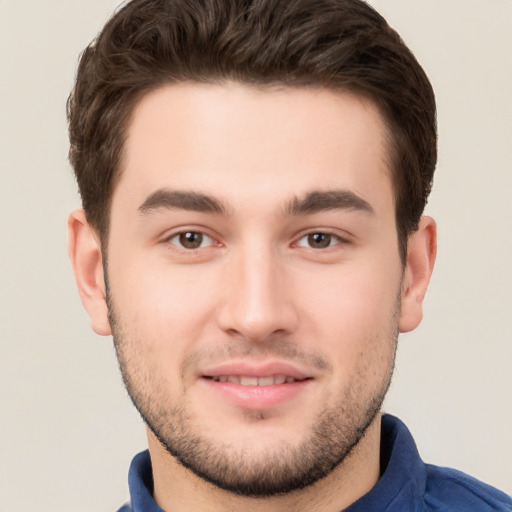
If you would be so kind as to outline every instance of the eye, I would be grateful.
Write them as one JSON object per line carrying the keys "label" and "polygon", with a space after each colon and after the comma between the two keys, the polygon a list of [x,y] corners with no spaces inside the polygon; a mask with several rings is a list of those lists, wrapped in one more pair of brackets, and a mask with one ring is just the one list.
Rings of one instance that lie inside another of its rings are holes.
{"label": "eye", "polygon": [[341,239],[337,236],[327,233],[317,232],[315,233],[311,233],[302,237],[297,243],[297,245],[303,247],[307,247],[315,249],[323,249],[340,243]]}
{"label": "eye", "polygon": [[194,231],[184,231],[173,236],[167,240],[171,243],[179,246],[185,249],[190,250],[201,248],[213,245],[214,241],[211,237],[203,233]]}

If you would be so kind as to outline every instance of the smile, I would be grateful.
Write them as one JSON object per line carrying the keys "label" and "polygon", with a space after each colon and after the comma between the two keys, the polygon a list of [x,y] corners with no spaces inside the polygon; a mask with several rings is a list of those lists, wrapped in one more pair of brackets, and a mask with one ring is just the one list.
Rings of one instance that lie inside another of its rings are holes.
{"label": "smile", "polygon": [[282,375],[260,377],[246,376],[223,375],[221,376],[215,376],[210,378],[216,382],[227,382],[244,386],[266,386],[277,385],[296,382],[305,379],[297,379],[293,377]]}

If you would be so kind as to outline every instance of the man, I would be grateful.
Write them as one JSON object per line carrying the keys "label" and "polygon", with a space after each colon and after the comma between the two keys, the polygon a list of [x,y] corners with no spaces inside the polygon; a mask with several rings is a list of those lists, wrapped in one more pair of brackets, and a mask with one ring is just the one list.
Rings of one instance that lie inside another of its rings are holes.
{"label": "man", "polygon": [[70,254],[82,300],[97,334],[113,336],[122,375],[130,397],[147,425],[149,450],[135,457],[130,470],[131,503],[120,510],[146,511],[297,510],[512,510],[508,496],[459,472],[423,464],[409,432],[398,419],[379,414],[393,371],[398,333],[412,330],[421,322],[423,302],[436,255],[435,221],[422,215],[429,194],[436,160],[435,101],[427,76],[398,36],[370,6],[357,0],[278,1],[274,0],[235,1],[133,0],[117,13],[82,56],[75,87],[69,101],[71,157],[85,209],[69,216]]}

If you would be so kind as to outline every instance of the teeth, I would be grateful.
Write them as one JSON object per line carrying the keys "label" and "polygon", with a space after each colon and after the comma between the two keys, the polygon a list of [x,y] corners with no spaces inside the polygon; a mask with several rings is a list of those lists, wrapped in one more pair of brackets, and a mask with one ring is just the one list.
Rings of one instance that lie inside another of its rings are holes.
{"label": "teeth", "polygon": [[257,384],[260,386],[267,386],[272,385],[275,383],[275,379],[272,377],[263,377],[257,379]]}
{"label": "teeth", "polygon": [[258,381],[259,379],[255,377],[240,377],[240,384],[246,386],[256,386],[258,385]]}
{"label": "teeth", "polygon": [[262,377],[238,376],[216,376],[211,378],[217,382],[228,382],[236,384],[240,384],[246,386],[264,386],[277,385],[287,383],[291,383],[296,381],[296,379],[292,377],[287,377],[283,375],[276,376]]}

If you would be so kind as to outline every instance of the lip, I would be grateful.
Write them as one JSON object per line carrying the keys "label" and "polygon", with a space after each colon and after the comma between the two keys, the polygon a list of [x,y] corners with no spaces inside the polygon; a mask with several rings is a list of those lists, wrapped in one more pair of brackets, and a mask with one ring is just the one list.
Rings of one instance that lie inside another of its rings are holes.
{"label": "lip", "polygon": [[[212,395],[214,399],[219,399],[238,408],[253,410],[269,410],[286,404],[307,391],[314,382],[314,376],[291,364],[280,362],[270,362],[258,364],[242,362],[230,362],[207,369],[202,373],[200,381]],[[257,385],[249,386],[231,382],[223,382],[213,379],[222,376],[267,377],[276,376],[292,377],[296,381],[262,386]]]}
{"label": "lip", "polygon": [[207,368],[201,372],[201,377],[218,377],[226,375],[230,375],[254,377],[267,377],[279,375],[283,375],[286,377],[291,377],[297,380],[302,380],[314,377],[314,375],[308,374],[303,370],[289,363],[274,361],[261,363],[235,362],[224,363],[211,368]]}

